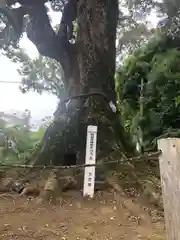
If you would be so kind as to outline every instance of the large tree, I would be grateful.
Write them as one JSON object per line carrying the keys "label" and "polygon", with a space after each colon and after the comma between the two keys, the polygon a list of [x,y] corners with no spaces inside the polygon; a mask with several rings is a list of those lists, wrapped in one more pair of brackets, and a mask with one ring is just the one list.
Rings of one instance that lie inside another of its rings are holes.
{"label": "large tree", "polygon": [[[86,139],[86,131],[87,125],[92,124],[98,125],[98,145],[97,149],[98,159],[103,154],[107,155],[117,144],[117,132],[119,135],[122,151],[132,154],[134,149],[129,143],[128,136],[126,136],[118,113],[113,111],[112,105],[116,106],[116,98],[114,81],[116,53],[116,33],[118,18],[118,0],[99,0],[101,1],[85,0],[51,1],[54,6],[61,8],[61,4],[63,4],[62,16],[58,32],[53,29],[50,22],[45,5],[46,0],[41,0],[37,1],[19,0],[21,7],[11,10],[12,21],[10,22],[18,34],[21,35],[22,19],[26,19],[26,29],[27,36],[36,46],[40,54],[53,59],[60,63],[64,73],[63,84],[64,82],[65,93],[59,104],[58,108],[55,114],[55,120],[48,129],[45,135],[37,162],[47,164],[51,161],[55,164],[60,164],[65,154],[70,152],[76,154],[79,162],[84,162],[85,147]],[[71,29],[72,20],[75,20],[78,26],[75,41],[70,41]],[[10,5],[17,1],[9,1]]]}
{"label": "large tree", "polygon": [[[15,42],[21,36],[23,31],[26,31],[28,37],[36,46],[39,52],[43,56],[48,57],[60,63],[63,70],[64,75],[62,79],[65,91],[55,114],[55,120],[48,129],[45,135],[41,150],[37,162],[42,163],[46,162],[48,164],[50,160],[54,163],[60,164],[65,153],[72,152],[76,153],[80,162],[84,162],[84,154],[86,134],[86,127],[90,124],[95,124],[99,126],[98,139],[98,158],[100,153],[108,154],[112,150],[112,146],[116,146],[117,140],[117,133],[121,144],[121,150],[131,154],[134,150],[121,123],[120,114],[112,112],[112,104],[116,105],[116,98],[114,82],[116,51],[116,31],[122,35],[122,29],[129,30],[131,36],[133,35],[132,41],[129,41],[129,36],[127,33],[128,42],[137,43],[137,39],[131,30],[131,26],[135,26],[135,32],[138,25],[135,21],[136,16],[144,20],[149,12],[153,9],[158,10],[165,19],[160,23],[165,29],[172,30],[176,28],[178,23],[179,0],[169,1],[165,0],[161,3],[155,0],[151,0],[143,1],[139,0],[133,1],[128,0],[118,6],[118,0],[99,0],[101,1],[85,0],[53,0],[49,1],[54,10],[58,11],[62,10],[62,17],[59,26],[55,29],[53,28],[45,6],[46,0],[40,0],[35,2],[34,0],[7,0],[6,2],[8,9],[4,9],[7,17],[12,28],[7,26],[2,32],[7,43],[10,34]],[[146,30],[143,25],[140,25],[140,31],[137,35],[151,35]],[[44,89],[47,90],[54,88],[56,92],[62,89],[48,83]],[[71,33],[74,19],[76,22],[76,29],[75,40]],[[122,8],[123,4],[125,7],[129,6],[129,12],[125,15]],[[18,1],[22,6],[11,9],[11,6]],[[47,80],[51,79],[53,75],[49,76],[48,71],[43,71]],[[125,44],[122,38],[120,38],[119,51]],[[11,34],[14,28],[16,34]],[[43,63],[45,68],[48,65]],[[71,99],[70,103],[66,100]],[[5,23],[5,17],[3,19]]]}

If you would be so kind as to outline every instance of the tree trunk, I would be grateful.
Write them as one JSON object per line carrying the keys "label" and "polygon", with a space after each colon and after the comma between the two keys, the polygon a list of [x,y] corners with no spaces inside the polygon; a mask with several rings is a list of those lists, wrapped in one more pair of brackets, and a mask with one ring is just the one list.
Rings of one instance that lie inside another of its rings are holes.
{"label": "tree trunk", "polygon": [[[118,13],[118,0],[78,0],[77,14],[78,30],[76,44],[70,44],[67,40],[64,44],[64,48],[61,47],[61,56],[59,61],[64,69],[65,81],[66,97],[72,99],[66,108],[66,100],[61,100],[55,115],[55,121],[48,129],[44,137],[38,157],[35,164],[55,164],[57,165],[68,164],[70,153],[75,156],[69,164],[74,164],[74,161],[79,164],[85,163],[86,133],[88,125],[98,125],[97,148],[97,159],[107,157],[112,152],[114,147],[117,147],[117,143],[121,145],[121,150],[131,155],[134,153],[134,146],[131,145],[121,121],[119,113],[113,112],[109,104],[110,102],[116,105],[116,98],[114,82],[116,51],[115,45],[116,39],[116,32]],[[60,28],[62,32],[65,28],[62,22]],[[63,48],[65,50],[62,55]]]}

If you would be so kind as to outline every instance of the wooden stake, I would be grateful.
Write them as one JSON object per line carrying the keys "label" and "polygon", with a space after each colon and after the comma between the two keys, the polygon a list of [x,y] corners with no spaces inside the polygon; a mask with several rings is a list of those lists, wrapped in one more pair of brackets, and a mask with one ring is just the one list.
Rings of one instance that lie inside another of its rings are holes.
{"label": "wooden stake", "polygon": [[169,138],[165,139],[162,139],[158,140],[158,147],[162,152],[162,153],[159,158],[160,170],[162,189],[164,208],[165,221],[166,229],[167,240],[180,240],[180,139],[178,138]]}

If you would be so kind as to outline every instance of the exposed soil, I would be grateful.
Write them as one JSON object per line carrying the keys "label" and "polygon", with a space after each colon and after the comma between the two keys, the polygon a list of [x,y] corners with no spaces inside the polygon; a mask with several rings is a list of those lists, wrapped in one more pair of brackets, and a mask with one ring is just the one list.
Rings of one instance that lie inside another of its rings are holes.
{"label": "exposed soil", "polygon": [[36,199],[28,199],[24,197],[19,197],[14,199],[11,197],[4,197],[0,196],[0,239],[3,240],[61,240],[79,240],[119,240],[123,239],[128,240],[165,240],[163,217],[158,216],[158,212],[147,207],[145,207],[136,199],[124,197],[112,192],[99,192],[94,200],[82,199],[80,192],[68,192],[55,205],[49,204],[42,205],[38,204]]}

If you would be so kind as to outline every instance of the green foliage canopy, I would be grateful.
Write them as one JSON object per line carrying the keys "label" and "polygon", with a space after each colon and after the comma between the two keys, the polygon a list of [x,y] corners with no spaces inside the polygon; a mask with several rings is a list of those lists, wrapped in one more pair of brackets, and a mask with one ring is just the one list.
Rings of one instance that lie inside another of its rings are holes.
{"label": "green foliage canopy", "polygon": [[[137,134],[137,127],[140,126],[143,131],[145,144],[146,147],[152,147],[153,140],[158,137],[165,134],[168,135],[175,134],[176,136],[180,135],[179,131],[180,121],[180,106],[178,103],[180,92],[180,47],[179,42],[161,34],[157,34],[146,44],[135,50],[133,54],[127,57],[118,71],[116,78],[117,92],[123,117],[126,123],[126,127],[134,134]],[[140,117],[140,87],[142,78],[144,83],[143,98],[143,117]]]}

